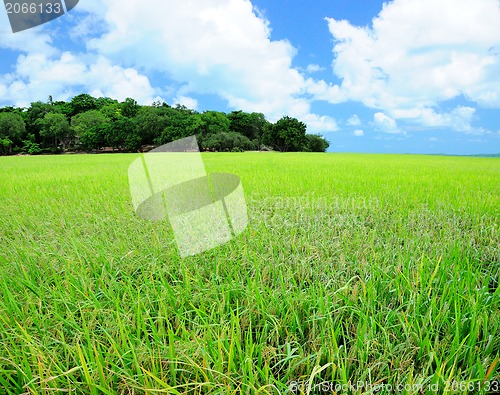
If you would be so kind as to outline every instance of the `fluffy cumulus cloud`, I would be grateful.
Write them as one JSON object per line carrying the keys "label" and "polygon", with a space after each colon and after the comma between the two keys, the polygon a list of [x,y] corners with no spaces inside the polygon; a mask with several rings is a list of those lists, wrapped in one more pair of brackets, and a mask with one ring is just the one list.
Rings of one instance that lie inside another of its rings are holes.
{"label": "fluffy cumulus cloud", "polygon": [[188,108],[196,110],[198,107],[198,101],[194,98],[187,96],[180,95],[173,100],[173,103],[182,105]]}
{"label": "fluffy cumulus cloud", "polygon": [[374,122],[377,129],[385,133],[388,133],[397,134],[402,132],[398,128],[396,120],[392,118],[381,112],[378,112],[374,114]]}
{"label": "fluffy cumulus cloud", "polygon": [[309,73],[314,73],[325,70],[323,67],[317,64],[310,64],[306,67],[306,71]]}
{"label": "fluffy cumulus cloud", "polygon": [[0,8],[0,49],[7,49],[15,51],[31,52],[35,52],[47,54],[49,56],[56,55],[58,51],[53,47],[51,36],[40,29],[32,29],[12,34],[7,14],[5,11]]}
{"label": "fluffy cumulus cloud", "polygon": [[461,106],[451,110],[442,110],[441,102],[464,96],[472,105],[500,109],[500,2],[495,0],[395,0],[385,5],[370,27],[357,27],[344,20],[327,19],[330,31],[335,40],[333,71],[343,81],[340,85],[330,86],[324,85],[322,91],[315,94],[334,103],[352,100],[361,102],[369,107],[383,111],[376,116],[375,123],[393,129],[389,117],[417,123],[424,126],[444,126],[466,132],[478,132],[471,125],[474,108]]}
{"label": "fluffy cumulus cloud", "polygon": [[354,130],[353,134],[355,135],[353,136],[360,137],[364,136],[364,131],[361,129],[357,129],[355,130]]}
{"label": "fluffy cumulus cloud", "polygon": [[150,104],[153,100],[155,91],[152,87],[147,77],[138,73],[135,69],[114,65],[104,57],[100,57],[90,60],[65,52],[55,57],[49,57],[45,54],[36,52],[25,55],[19,55],[15,69],[15,73],[0,76],[0,90],[3,99],[7,98],[18,106],[27,106],[32,101],[46,98],[50,95],[56,100],[68,100],[73,96],[84,91],[96,96],[107,96],[122,100],[128,97],[132,97],[143,103]]}
{"label": "fluffy cumulus cloud", "polygon": [[[0,12],[0,48],[12,51],[17,54],[17,61],[12,66],[12,71],[5,74],[0,74],[0,105],[13,104],[20,106],[27,106],[33,101],[46,99],[50,95],[55,100],[67,100],[83,91],[99,96],[107,96],[122,100],[128,97],[135,97],[139,102],[150,104],[156,96],[156,91],[151,85],[148,77],[140,73],[135,68],[119,66],[103,55],[75,53],[60,50],[55,43],[55,37],[44,26],[13,34],[9,33],[9,24],[5,13]],[[89,1],[87,7],[92,6],[93,1]],[[82,23],[87,23],[85,18]]]}
{"label": "fluffy cumulus cloud", "polygon": [[347,121],[347,125],[352,126],[357,126],[361,125],[361,121],[358,115],[357,114],[353,114]]}

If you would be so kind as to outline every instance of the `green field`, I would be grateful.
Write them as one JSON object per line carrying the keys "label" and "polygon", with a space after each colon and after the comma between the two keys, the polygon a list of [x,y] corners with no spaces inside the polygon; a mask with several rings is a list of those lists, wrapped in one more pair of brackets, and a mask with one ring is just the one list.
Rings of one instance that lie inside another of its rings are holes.
{"label": "green field", "polygon": [[[261,153],[202,154],[208,171],[232,172],[242,178],[251,222],[245,232],[228,244],[193,257],[180,259],[168,223],[143,221],[133,214],[126,169],[138,154],[0,157],[0,394],[64,394],[247,394],[323,393],[318,385],[362,385],[351,393],[372,393],[376,384],[381,393],[422,394],[437,388],[437,393],[492,392],[500,379],[500,159],[482,158],[396,155]],[[406,384],[406,390],[395,392],[397,385]]]}

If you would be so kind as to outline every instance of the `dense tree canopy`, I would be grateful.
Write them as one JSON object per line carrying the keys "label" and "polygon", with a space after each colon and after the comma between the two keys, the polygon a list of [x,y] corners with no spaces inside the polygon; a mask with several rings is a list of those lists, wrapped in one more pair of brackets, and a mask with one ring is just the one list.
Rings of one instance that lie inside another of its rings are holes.
{"label": "dense tree canopy", "polygon": [[2,112],[0,115],[0,149],[4,154],[11,153],[13,145],[20,140],[21,136],[25,133],[25,123],[21,115],[17,113],[13,112]]}
{"label": "dense tree canopy", "polygon": [[78,136],[78,143],[83,149],[88,150],[97,149],[103,147],[105,144],[105,131],[110,124],[110,121],[108,117],[97,110],[91,110],[77,114],[71,118],[71,125],[75,132],[76,136]]}
{"label": "dense tree canopy", "polygon": [[329,146],[329,142],[320,135],[318,134],[306,134],[306,143],[307,151],[312,152],[325,152]]}
{"label": "dense tree canopy", "polygon": [[141,106],[131,97],[122,102],[106,97],[96,98],[88,94],[81,94],[72,98],[69,102],[59,101],[54,102],[50,96],[46,103],[40,101],[34,102],[27,108],[4,107],[0,109],[0,154],[27,153],[31,154],[64,152],[68,150],[79,151],[96,151],[106,148],[114,150],[134,152],[168,143],[189,136],[196,135],[201,150],[212,151],[236,151],[270,149],[284,152],[295,151],[325,152],[330,144],[320,135],[306,134],[306,124],[286,115],[275,123],[269,123],[263,114],[234,111],[228,114],[216,111],[198,112],[181,105],[172,107],[165,103],[156,102],[149,106]]}
{"label": "dense tree canopy", "polygon": [[45,114],[45,116],[40,121],[42,128],[40,132],[41,137],[45,138],[48,141],[54,141],[54,148],[58,149],[57,148],[60,143],[63,147],[63,151],[65,151],[68,144],[71,140],[73,134],[66,116],[60,113],[52,113],[50,112]]}
{"label": "dense tree canopy", "polygon": [[288,116],[284,116],[274,124],[267,127],[264,132],[262,140],[264,144],[269,145],[282,152],[293,151],[300,151],[307,150],[306,129],[306,125],[302,122],[294,118]]}
{"label": "dense tree canopy", "polygon": [[87,94],[81,94],[76,96],[70,101],[69,106],[70,112],[69,114],[71,117],[84,112],[97,109],[97,100],[93,97]]}
{"label": "dense tree canopy", "polygon": [[237,133],[241,134],[245,136],[251,140],[259,139],[262,135],[263,130],[267,122],[263,114],[259,113],[246,113],[242,111],[234,111],[227,115],[227,117],[230,121],[230,130]]}

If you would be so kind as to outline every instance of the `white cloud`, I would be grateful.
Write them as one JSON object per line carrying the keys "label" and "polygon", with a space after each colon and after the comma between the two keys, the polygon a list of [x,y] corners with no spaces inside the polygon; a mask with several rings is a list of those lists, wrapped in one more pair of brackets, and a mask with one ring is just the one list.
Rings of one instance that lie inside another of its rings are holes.
{"label": "white cloud", "polygon": [[357,114],[353,114],[347,121],[347,125],[352,126],[357,126],[361,125],[361,121],[358,115]]}
{"label": "white cloud", "polygon": [[139,73],[135,68],[126,68],[112,64],[109,60],[103,57],[99,57],[96,63],[89,65],[82,79],[84,85],[90,87],[99,87],[92,92],[96,96],[108,96],[120,100],[124,100],[129,97],[133,98],[141,104],[151,104],[156,91],[151,87],[150,82],[148,77]]}
{"label": "white cloud", "polygon": [[431,128],[450,128],[456,131],[474,134],[482,134],[488,132],[482,128],[473,127],[472,124],[476,110],[475,108],[466,106],[458,106],[449,112],[437,112],[431,108],[416,108],[412,110],[396,110],[392,113],[399,119],[407,119],[411,121],[417,120],[423,126]]}
{"label": "white cloud", "polygon": [[322,80],[315,80],[309,77],[305,82],[305,89],[308,94],[313,95],[316,100],[321,100],[329,102],[334,104],[343,102],[347,100],[345,94],[343,93],[338,85],[333,85]]}
{"label": "white cloud", "polygon": [[47,56],[55,55],[59,52],[52,46],[52,39],[49,34],[45,33],[41,27],[38,27],[23,31],[13,34],[10,29],[7,14],[0,10],[0,49],[7,49],[17,51],[24,53],[30,53],[34,52],[47,54]]}
{"label": "white cloud", "polygon": [[9,100],[19,106],[28,106],[33,100],[44,100],[50,95],[56,100],[67,100],[79,93],[86,91],[95,96],[106,96],[121,100],[131,96],[143,104],[151,104],[155,95],[155,91],[151,86],[148,78],[131,68],[125,68],[111,64],[109,60],[103,57],[98,57],[94,59],[84,59],[67,52],[65,52],[56,57],[49,57],[41,53],[36,53],[19,56],[14,73],[0,76],[0,89],[1,95],[0,102]]}
{"label": "white cloud", "polygon": [[388,116],[381,112],[378,112],[374,114],[374,121],[376,128],[385,133],[398,134],[402,132],[398,128],[396,120]]}
{"label": "white cloud", "polygon": [[356,129],[358,130],[354,130],[353,134],[355,135],[353,136],[360,137],[364,136],[364,131],[360,129]]}
{"label": "white cloud", "polygon": [[359,101],[372,108],[379,109],[397,119],[413,117],[414,121],[424,125],[435,122],[429,112],[436,118],[442,117],[441,124],[451,126],[456,130],[469,131],[473,126],[462,123],[469,118],[462,108],[446,114],[437,114],[440,102],[462,95],[481,106],[500,108],[500,2],[496,0],[396,0],[385,4],[383,9],[373,21],[373,27],[356,27],[345,21],[339,21],[332,18],[327,19],[330,31],[335,39],[333,71],[343,80],[340,86],[326,87],[321,95],[333,103],[350,100]]}
{"label": "white cloud", "polygon": [[449,126],[454,128],[459,131],[469,131],[471,128],[470,123],[471,125],[472,118],[476,110],[471,107],[466,107],[460,106],[448,113],[437,113],[429,109],[422,110],[420,117],[426,126],[435,127]]}
{"label": "white cloud", "polygon": [[317,133],[338,131],[339,130],[338,126],[336,122],[333,118],[326,116],[320,116],[315,114],[307,113],[300,117],[300,120],[308,125],[308,133]]}
{"label": "white cloud", "polygon": [[[52,32],[44,25],[14,34],[10,30],[8,19],[5,13],[0,12],[0,49],[9,49],[18,53],[16,64],[12,65],[13,72],[0,75],[0,105],[6,104],[20,106],[28,106],[32,101],[48,99],[49,94],[55,100],[69,100],[75,95],[83,92],[87,92],[96,96],[108,96],[119,100],[123,100],[128,97],[132,97],[142,104],[150,104],[157,95],[146,76],[131,67],[123,67],[112,63],[108,58],[91,53],[85,54],[62,51],[56,47],[53,35],[61,32]],[[97,19],[92,15],[81,19],[74,36],[90,34],[89,21]],[[102,11],[103,7],[95,0],[88,0],[80,4],[75,10]],[[67,17],[76,18],[73,10]],[[97,33],[94,27],[92,34]]]}
{"label": "white cloud", "polygon": [[306,69],[307,72],[310,73],[314,73],[325,70],[323,67],[317,64],[309,64]]}
{"label": "white cloud", "polygon": [[196,110],[198,107],[198,101],[194,98],[186,96],[181,95],[174,99],[173,103],[183,105],[190,109]]}
{"label": "white cloud", "polygon": [[257,105],[265,101],[266,107],[271,106],[271,111],[279,111],[283,105],[282,100],[289,102],[292,95],[299,93],[303,83],[303,77],[289,66],[296,50],[286,41],[270,41],[268,23],[253,13],[252,5],[249,0],[198,1],[151,0],[146,8],[141,0],[130,0],[125,3],[120,0],[111,0],[106,3],[105,21],[110,29],[109,33],[90,41],[90,47],[120,63],[131,64],[138,68],[155,69],[169,74],[179,81],[188,83],[188,88],[193,92],[218,93],[231,102],[237,98],[243,98],[251,104]]}

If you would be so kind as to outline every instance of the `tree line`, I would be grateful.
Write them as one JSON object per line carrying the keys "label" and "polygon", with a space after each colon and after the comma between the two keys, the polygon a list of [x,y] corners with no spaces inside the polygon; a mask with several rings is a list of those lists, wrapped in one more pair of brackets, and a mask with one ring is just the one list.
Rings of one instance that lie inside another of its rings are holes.
{"label": "tree line", "polygon": [[285,116],[274,123],[268,122],[262,113],[236,111],[228,113],[214,111],[198,112],[181,105],[171,106],[165,103],[156,102],[149,106],[139,105],[134,99],[128,98],[122,102],[106,97],[96,98],[88,94],[80,94],[67,101],[53,101],[50,96],[47,102],[36,101],[26,108],[6,107],[0,108],[0,155],[7,155],[20,153],[33,154],[75,151],[95,152],[105,148],[125,152],[135,152],[152,148],[189,136],[196,135],[201,150],[212,151],[276,150],[283,152],[292,151],[325,152],[329,145],[328,141],[318,134],[308,134],[304,123],[293,117]]}

